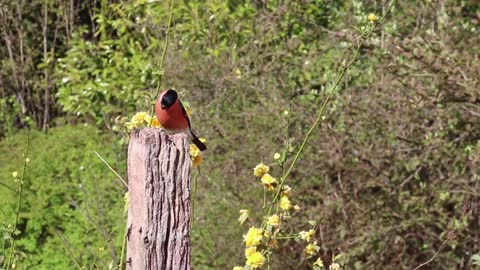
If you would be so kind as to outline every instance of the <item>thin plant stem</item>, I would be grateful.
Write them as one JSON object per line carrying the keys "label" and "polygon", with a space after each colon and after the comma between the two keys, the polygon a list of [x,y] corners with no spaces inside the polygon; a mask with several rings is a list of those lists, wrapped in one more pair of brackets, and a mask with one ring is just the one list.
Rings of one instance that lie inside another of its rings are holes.
{"label": "thin plant stem", "polygon": [[173,11],[175,0],[171,0],[168,23],[165,37],[165,41],[163,50],[159,65],[159,67],[161,70],[161,74],[159,79],[157,85],[155,93],[156,93],[154,97],[153,98],[151,112],[150,114],[153,114],[155,107],[155,102],[160,92],[162,82],[163,78],[163,69],[164,61],[166,57],[166,53],[168,48],[169,42],[170,31],[172,20],[173,15]]}
{"label": "thin plant stem", "polygon": [[194,179],[194,187],[192,197],[192,219],[191,224],[193,224],[195,219],[193,218],[195,217],[194,215],[196,195],[198,186],[198,179],[201,173],[200,166],[198,168],[198,172]]}
{"label": "thin plant stem", "polygon": [[13,229],[11,239],[11,244],[9,258],[7,262],[7,268],[5,269],[9,270],[11,265],[14,254],[15,242],[14,240],[19,219],[20,211],[21,211],[22,199],[23,186],[26,174],[27,161],[30,145],[30,129],[28,129],[27,142],[26,150],[24,154],[23,159],[24,163],[23,164],[22,175],[19,184],[17,207]]}
{"label": "thin plant stem", "polygon": [[80,270],[82,270],[83,269],[78,261],[75,257],[66,239],[62,236],[61,232],[60,232],[45,220],[46,223],[60,239],[61,240],[64,247],[70,257],[70,258],[74,263],[76,267]]}
{"label": "thin plant stem", "polygon": [[388,7],[386,11],[380,19],[371,27],[369,31],[363,34],[352,59],[348,63],[344,65],[334,84],[329,91],[327,96],[322,104],[315,120],[305,136],[298,150],[295,155],[293,160],[288,169],[281,179],[281,182],[276,193],[267,213],[267,216],[270,216],[272,210],[275,202],[278,201],[279,196],[286,181],[292,170],[295,166],[300,156],[303,152],[305,146],[314,130],[318,126],[321,121],[323,117],[326,106],[328,104],[336,90],[340,82],[343,78],[352,65],[357,59],[360,53],[361,49],[367,40],[371,35],[384,20],[386,16],[394,5],[397,0],[393,0]]}
{"label": "thin plant stem", "polygon": [[126,245],[128,229],[128,217],[125,226],[125,228],[123,236],[124,239],[123,239],[121,255],[120,259],[119,268],[117,269],[121,270],[123,269],[125,256]]}
{"label": "thin plant stem", "polygon": [[94,151],[94,152],[102,162],[104,162],[105,165],[118,177],[125,186],[126,187],[128,188],[128,185],[124,179],[113,169],[105,159],[103,159],[101,155],[96,151]]}
{"label": "thin plant stem", "polygon": [[0,186],[3,186],[7,188],[16,193],[18,192],[13,188],[8,185],[5,184],[0,182]]}

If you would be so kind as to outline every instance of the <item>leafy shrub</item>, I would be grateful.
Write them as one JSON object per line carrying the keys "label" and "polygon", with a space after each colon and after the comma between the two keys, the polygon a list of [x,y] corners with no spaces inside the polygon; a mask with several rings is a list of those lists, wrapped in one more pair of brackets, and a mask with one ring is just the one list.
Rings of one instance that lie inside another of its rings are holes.
{"label": "leafy shrub", "polygon": [[[18,269],[72,269],[75,263],[89,268],[94,264],[106,269],[111,262],[118,263],[125,223],[123,216],[123,198],[124,188],[120,186],[116,178],[97,157],[93,151],[97,151],[122,172],[125,168],[125,162],[117,163],[125,158],[122,152],[108,134],[103,134],[94,128],[80,125],[54,128],[47,134],[32,130],[30,146],[29,162],[24,183],[23,203],[20,212],[19,229],[21,233],[17,237],[16,246],[18,257]],[[2,165],[0,175],[9,185],[14,186],[11,175],[12,171],[19,171],[19,164],[23,164],[22,152],[26,146],[27,131],[23,131],[2,141],[0,147],[2,154],[0,158]],[[16,205],[15,194],[7,189],[0,189],[2,210],[6,215],[1,218],[7,224],[12,224]]]}

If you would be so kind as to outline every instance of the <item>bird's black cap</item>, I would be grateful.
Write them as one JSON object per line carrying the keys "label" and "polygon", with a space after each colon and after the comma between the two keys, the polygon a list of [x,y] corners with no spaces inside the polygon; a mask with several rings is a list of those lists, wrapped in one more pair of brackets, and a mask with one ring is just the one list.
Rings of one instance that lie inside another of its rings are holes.
{"label": "bird's black cap", "polygon": [[163,96],[161,101],[161,105],[162,109],[167,109],[171,107],[175,103],[178,98],[178,95],[176,91],[172,89],[168,90],[167,91]]}

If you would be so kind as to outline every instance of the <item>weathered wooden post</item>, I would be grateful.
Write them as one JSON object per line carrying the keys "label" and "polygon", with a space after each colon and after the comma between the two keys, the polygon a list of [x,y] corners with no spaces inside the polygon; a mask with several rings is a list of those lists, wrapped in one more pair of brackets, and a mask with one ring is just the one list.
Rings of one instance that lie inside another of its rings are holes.
{"label": "weathered wooden post", "polygon": [[161,129],[145,128],[132,132],[128,150],[128,179],[129,197],[126,270],[139,270],[190,269],[191,255],[190,251],[189,234],[191,213],[190,194],[190,160],[186,135],[180,134],[170,136],[165,134]]}

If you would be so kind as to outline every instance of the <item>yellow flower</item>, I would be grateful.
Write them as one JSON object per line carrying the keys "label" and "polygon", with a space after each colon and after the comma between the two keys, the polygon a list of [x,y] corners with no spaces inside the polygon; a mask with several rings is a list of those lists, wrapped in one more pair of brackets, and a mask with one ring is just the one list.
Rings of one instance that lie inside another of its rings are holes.
{"label": "yellow flower", "polygon": [[137,112],[131,119],[131,121],[126,123],[125,125],[129,131],[137,127],[141,127],[143,125],[144,121],[147,125],[151,123],[152,117],[145,112]]}
{"label": "yellow flower", "polygon": [[235,266],[235,268],[234,266],[232,270],[243,270],[243,267],[237,266]]}
{"label": "yellow flower", "polygon": [[240,224],[243,224],[247,219],[249,215],[249,211],[246,209],[242,209],[238,212],[240,212],[240,216],[238,220],[239,220]]}
{"label": "yellow flower", "polygon": [[150,123],[152,117],[145,112],[138,112],[132,117],[131,122],[135,124],[135,125],[139,125],[143,123],[143,122]]}
{"label": "yellow flower", "polygon": [[13,171],[15,172],[12,172],[12,176],[15,178],[19,177],[18,176],[18,172],[17,171]]}
{"label": "yellow flower", "polygon": [[307,232],[305,231],[301,231],[299,234],[301,239],[306,241],[309,242],[310,242],[311,238],[314,234],[314,230],[312,229]]}
{"label": "yellow flower", "polygon": [[201,155],[198,155],[194,157],[192,163],[193,167],[197,167],[201,165],[199,164],[201,164],[203,159]]}
{"label": "yellow flower", "polygon": [[324,267],[323,262],[320,257],[313,263],[313,266],[323,267],[323,265]]}
{"label": "yellow flower", "polygon": [[310,256],[316,253],[320,248],[321,247],[317,246],[317,242],[316,241],[312,243],[309,243],[305,249],[306,254]]}
{"label": "yellow flower", "polygon": [[241,79],[242,78],[242,74],[241,70],[237,68],[235,71],[237,79]]}
{"label": "yellow flower", "polygon": [[269,167],[262,163],[259,163],[254,169],[254,175],[258,177],[262,177],[264,174],[268,173],[269,169]]}
{"label": "yellow flower", "polygon": [[244,235],[244,240],[247,248],[248,247],[255,246],[259,245],[262,239],[262,233],[263,233],[262,229],[257,228],[253,227],[250,227],[246,235]]}
{"label": "yellow flower", "polygon": [[329,270],[339,270],[341,269],[339,264],[337,263],[333,263],[329,266]]}
{"label": "yellow flower", "polygon": [[373,23],[374,22],[378,19],[376,15],[374,13],[370,13],[367,18],[368,18],[369,21]]}
{"label": "yellow flower", "polygon": [[252,255],[252,254],[256,252],[256,246],[250,246],[252,247],[247,247],[245,250],[245,257],[247,258]]}
{"label": "yellow flower", "polygon": [[292,206],[292,205],[288,197],[289,196],[283,195],[281,199],[280,200],[280,208],[282,208],[284,210],[289,210]]}
{"label": "yellow flower", "polygon": [[156,117],[154,118],[153,119],[151,123],[151,127],[157,128],[161,128],[162,126],[157,118]]}
{"label": "yellow flower", "polygon": [[195,157],[200,155],[200,149],[194,144],[190,144],[190,150],[189,148],[190,155],[191,157]]}
{"label": "yellow flower", "polygon": [[254,269],[262,267],[265,261],[265,259],[263,255],[259,252],[256,252],[247,257],[247,261],[246,264],[252,268],[250,269]]}
{"label": "yellow flower", "polygon": [[278,183],[277,179],[273,177],[269,174],[267,173],[262,176],[261,181],[267,188],[267,189],[271,191],[275,189],[275,188]]}
{"label": "yellow flower", "polygon": [[275,153],[273,157],[276,161],[277,160],[280,159],[281,155],[279,153]]}
{"label": "yellow flower", "polygon": [[275,214],[267,218],[267,224],[270,225],[277,227],[280,225],[280,217],[279,219],[278,215]]}

